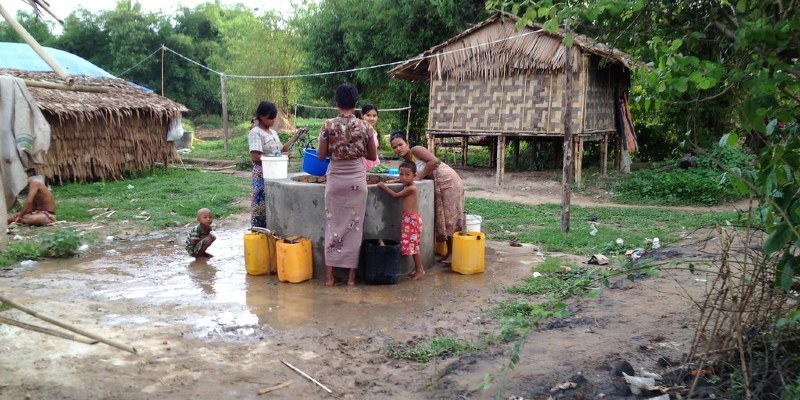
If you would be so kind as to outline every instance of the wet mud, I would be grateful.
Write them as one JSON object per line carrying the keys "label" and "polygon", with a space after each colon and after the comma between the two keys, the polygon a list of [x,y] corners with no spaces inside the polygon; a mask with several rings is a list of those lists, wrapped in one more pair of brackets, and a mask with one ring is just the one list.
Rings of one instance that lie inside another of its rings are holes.
{"label": "wet mud", "polygon": [[[443,336],[477,342],[501,329],[488,313],[501,302],[514,298],[503,289],[527,276],[544,258],[535,246],[511,247],[508,242],[486,241],[486,270],[483,274],[461,275],[440,264],[426,267],[428,274],[418,281],[403,279],[396,285],[325,286],[321,278],[297,284],[278,282],[276,275],[249,276],[244,269],[242,221],[230,220],[214,231],[218,239],[208,251],[216,256],[206,261],[194,261],[183,249],[184,231],[169,231],[97,244],[77,258],[26,263],[0,273],[0,285],[3,295],[48,316],[136,348],[139,354],[130,354],[103,344],[88,345],[0,324],[0,399],[218,399],[222,398],[263,399],[333,398],[346,399],[487,399],[517,395],[529,399],[548,398],[551,388],[581,372],[601,390],[607,390],[610,363],[623,358],[638,368],[659,372],[659,358],[680,360],[692,339],[694,310],[688,293],[702,293],[705,283],[696,275],[676,273],[634,282],[621,281],[595,298],[576,299],[568,305],[573,315],[562,321],[551,321],[532,331],[520,353],[520,362],[513,371],[507,368],[515,344],[500,343],[470,354],[434,360],[426,364],[388,358],[386,349]],[[12,308],[1,313],[4,317],[52,328],[46,323]],[[287,361],[331,389],[332,395],[280,362]],[[257,390],[290,381],[290,385],[261,396]]]}

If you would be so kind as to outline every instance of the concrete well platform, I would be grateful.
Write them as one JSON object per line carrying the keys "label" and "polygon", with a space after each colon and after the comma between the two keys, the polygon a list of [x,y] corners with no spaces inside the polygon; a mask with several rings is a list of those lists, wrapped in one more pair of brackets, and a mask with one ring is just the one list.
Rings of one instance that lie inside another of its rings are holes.
{"label": "concrete well platform", "polygon": [[[281,236],[303,236],[312,240],[314,279],[325,279],[324,236],[326,218],[325,211],[325,184],[302,182],[310,176],[303,173],[289,174],[287,179],[273,180],[265,179],[265,202],[267,214],[267,228]],[[363,230],[363,239],[379,239],[399,241],[400,237],[402,208],[400,200],[392,198],[374,184],[369,184],[367,202]],[[423,264],[427,268],[433,266],[435,237],[434,232],[434,186],[432,180],[422,180],[415,183],[418,187],[420,212],[423,222],[422,238],[420,248]],[[414,266],[412,258],[405,255],[402,260],[402,272],[407,273],[413,270]],[[369,180],[375,182],[391,179],[388,175],[378,174],[368,174]],[[388,185],[395,190],[399,190],[402,184],[398,183]]]}

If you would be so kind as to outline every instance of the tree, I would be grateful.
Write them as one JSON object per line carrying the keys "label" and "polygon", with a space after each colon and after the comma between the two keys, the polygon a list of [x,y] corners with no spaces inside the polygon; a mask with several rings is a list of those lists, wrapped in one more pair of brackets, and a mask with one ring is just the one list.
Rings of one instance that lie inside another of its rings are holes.
{"label": "tree", "polygon": [[[303,37],[305,49],[309,55],[301,71],[307,73],[348,70],[400,61],[410,58],[466,29],[469,25],[485,19],[486,13],[483,1],[456,2],[451,0],[440,0],[429,2],[410,0],[373,0],[367,8],[364,3],[356,0],[323,0],[292,21]],[[384,107],[405,106],[410,94],[412,98],[412,138],[425,130],[427,116],[428,94],[427,84],[415,84],[390,79],[386,73],[391,67],[378,68],[316,77],[305,80],[303,96],[331,106],[334,87],[343,82],[351,82],[358,88],[362,96],[362,103],[371,102]],[[396,118],[391,129],[401,129],[405,127],[405,119]]]}
{"label": "tree", "polygon": [[[52,24],[44,20],[34,12],[18,11],[15,17],[16,21],[40,44],[44,46],[50,46],[54,38],[51,32],[52,28]],[[13,30],[9,24],[5,20],[0,17],[0,42],[13,42],[20,43],[24,42],[17,32]]]}

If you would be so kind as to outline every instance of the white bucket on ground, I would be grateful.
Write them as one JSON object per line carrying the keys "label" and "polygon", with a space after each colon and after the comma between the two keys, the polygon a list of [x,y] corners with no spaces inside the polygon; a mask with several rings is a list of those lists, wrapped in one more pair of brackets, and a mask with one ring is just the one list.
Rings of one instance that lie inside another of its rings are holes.
{"label": "white bucket on ground", "polygon": [[261,158],[263,174],[263,179],[287,179],[288,175],[288,156],[284,155],[279,156],[262,156]]}
{"label": "white bucket on ground", "polygon": [[467,214],[465,218],[466,226],[466,231],[474,231],[481,232],[481,227],[482,217],[478,215],[471,215]]}

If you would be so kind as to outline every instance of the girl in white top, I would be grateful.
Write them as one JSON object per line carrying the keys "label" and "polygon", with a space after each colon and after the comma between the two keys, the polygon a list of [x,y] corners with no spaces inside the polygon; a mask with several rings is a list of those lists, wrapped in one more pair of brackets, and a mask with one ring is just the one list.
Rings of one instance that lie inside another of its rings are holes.
{"label": "girl in white top", "polygon": [[251,226],[266,228],[266,210],[264,202],[265,197],[264,190],[263,169],[261,161],[262,156],[266,157],[280,155],[292,156],[289,147],[299,138],[295,134],[285,145],[281,144],[278,134],[272,127],[277,116],[277,108],[272,102],[262,101],[257,108],[253,126],[249,133],[248,140],[251,160],[253,164],[252,183],[253,190],[252,197],[252,211]]}

